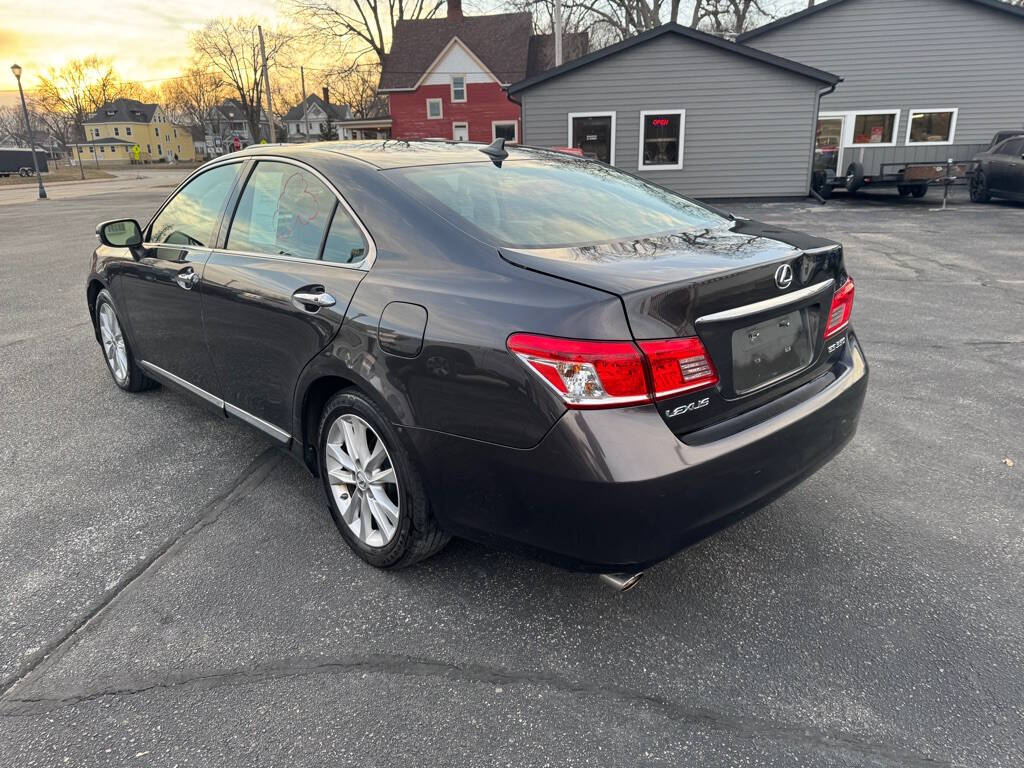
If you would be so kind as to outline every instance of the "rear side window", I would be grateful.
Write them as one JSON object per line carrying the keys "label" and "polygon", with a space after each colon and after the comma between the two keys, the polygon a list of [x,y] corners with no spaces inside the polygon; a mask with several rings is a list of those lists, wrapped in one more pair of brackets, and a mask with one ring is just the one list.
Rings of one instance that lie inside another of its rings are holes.
{"label": "rear side window", "polygon": [[[149,242],[156,243],[212,247],[220,214],[231,191],[240,167],[239,162],[217,167],[205,172],[188,182],[168,203],[153,222]],[[158,255],[167,258],[162,249],[158,249]],[[177,250],[169,253],[178,254]]]}
{"label": "rear side window", "polygon": [[252,172],[237,206],[226,245],[228,250],[260,254],[283,255],[307,259],[319,259],[321,246],[337,200],[336,196],[312,173],[290,164],[270,161],[260,161]]}
{"label": "rear side window", "polygon": [[691,201],[608,166],[567,157],[544,160],[506,160],[499,169],[491,162],[414,167],[388,171],[409,183],[414,193],[436,212],[464,229],[481,231],[487,239],[502,245],[537,248],[575,245],[637,238],[665,233],[728,227],[729,221]]}
{"label": "rear side window", "polygon": [[362,261],[367,253],[367,244],[360,229],[344,207],[338,204],[335,208],[333,217],[325,243],[322,257],[324,261],[340,263],[356,263]]}

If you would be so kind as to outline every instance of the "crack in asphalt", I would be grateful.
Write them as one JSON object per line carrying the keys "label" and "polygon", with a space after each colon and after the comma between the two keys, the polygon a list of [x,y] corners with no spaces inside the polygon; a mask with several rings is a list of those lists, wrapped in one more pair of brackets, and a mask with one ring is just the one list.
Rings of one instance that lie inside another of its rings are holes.
{"label": "crack in asphalt", "polygon": [[18,717],[47,713],[66,707],[110,697],[139,695],[158,690],[207,690],[221,687],[252,684],[281,678],[336,674],[380,674],[424,678],[440,678],[458,682],[500,685],[538,685],[566,693],[607,698],[622,704],[652,709],[670,719],[723,732],[738,733],[745,736],[770,738],[816,749],[828,749],[895,762],[899,765],[917,768],[950,768],[961,765],[950,759],[925,756],[886,743],[869,741],[850,733],[835,732],[757,717],[725,714],[704,708],[685,705],[663,696],[644,693],[620,686],[589,683],[547,673],[524,673],[486,665],[467,663],[461,664],[408,656],[367,655],[346,657],[327,661],[296,658],[265,665],[196,674],[181,673],[153,682],[126,683],[120,687],[31,697],[8,698],[0,702],[0,717]]}
{"label": "crack in asphalt", "polygon": [[81,640],[85,633],[100,624],[105,610],[115,604],[129,587],[144,580],[157,571],[164,561],[178,551],[201,531],[216,522],[224,512],[236,502],[246,496],[262,483],[283,457],[284,453],[278,447],[270,447],[263,451],[223,492],[206,504],[198,518],[180,528],[153,551],[139,561],[57,636],[28,656],[14,673],[0,682],[0,708],[5,697],[32,674],[42,672],[54,664]]}

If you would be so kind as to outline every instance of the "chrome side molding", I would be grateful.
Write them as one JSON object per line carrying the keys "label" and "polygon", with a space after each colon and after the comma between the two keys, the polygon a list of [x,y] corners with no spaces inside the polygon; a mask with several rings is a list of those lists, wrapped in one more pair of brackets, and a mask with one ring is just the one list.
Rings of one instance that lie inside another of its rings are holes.
{"label": "chrome side molding", "polygon": [[737,319],[786,306],[806,299],[829,290],[834,290],[835,279],[829,279],[799,290],[750,304],[699,317],[696,321],[697,324]]}
{"label": "chrome side molding", "polygon": [[279,443],[286,444],[291,440],[291,435],[278,427],[236,406],[231,404],[186,380],[147,361],[140,360],[139,365],[156,378],[165,380],[180,387],[222,410],[226,416],[235,417],[255,427],[269,436]]}

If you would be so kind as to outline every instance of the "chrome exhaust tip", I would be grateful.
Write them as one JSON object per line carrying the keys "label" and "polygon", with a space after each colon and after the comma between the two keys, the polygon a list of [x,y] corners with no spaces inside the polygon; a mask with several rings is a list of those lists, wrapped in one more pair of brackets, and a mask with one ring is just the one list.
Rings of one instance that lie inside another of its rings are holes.
{"label": "chrome exhaust tip", "polygon": [[643,575],[643,571],[631,574],[629,573],[610,573],[600,574],[600,580],[618,592],[626,592],[636,586]]}

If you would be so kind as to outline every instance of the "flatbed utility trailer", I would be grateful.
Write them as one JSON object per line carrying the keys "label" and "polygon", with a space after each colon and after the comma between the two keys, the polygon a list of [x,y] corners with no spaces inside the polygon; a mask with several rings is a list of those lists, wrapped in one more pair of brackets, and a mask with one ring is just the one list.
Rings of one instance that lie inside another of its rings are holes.
{"label": "flatbed utility trailer", "polygon": [[972,162],[949,160],[945,163],[923,162],[901,163],[886,163],[881,165],[878,174],[865,174],[862,166],[858,161],[848,165],[846,176],[837,176],[830,170],[815,170],[812,174],[812,194],[826,200],[836,188],[851,193],[868,188],[895,188],[900,196],[925,197],[930,186],[961,184],[967,183]]}

